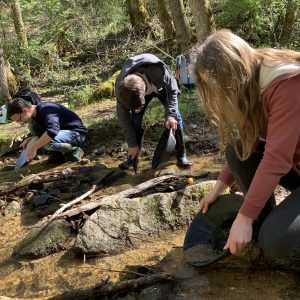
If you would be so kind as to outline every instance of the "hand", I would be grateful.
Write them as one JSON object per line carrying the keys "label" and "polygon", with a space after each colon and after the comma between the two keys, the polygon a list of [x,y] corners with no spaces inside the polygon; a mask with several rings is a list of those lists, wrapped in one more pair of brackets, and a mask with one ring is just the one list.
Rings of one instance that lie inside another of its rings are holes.
{"label": "hand", "polygon": [[201,209],[203,213],[206,213],[208,211],[210,204],[211,204],[217,200],[219,196],[223,195],[224,191],[226,190],[227,186],[226,184],[219,180],[218,179],[215,185],[211,191],[200,201],[200,211]]}
{"label": "hand", "polygon": [[226,245],[224,246],[224,250],[225,250],[229,249],[232,254],[236,254],[237,252],[242,250],[245,246],[247,244],[251,241],[252,237],[252,226],[253,220],[250,218],[240,213],[239,212],[235,220],[232,225],[228,239]]}
{"label": "hand", "polygon": [[20,148],[21,146],[23,150],[24,150],[30,141],[31,139],[31,137],[29,137],[25,139],[20,145]]}
{"label": "hand", "polygon": [[138,156],[139,152],[139,150],[138,146],[134,147],[130,147],[128,150],[128,152],[132,159],[134,159]]}
{"label": "hand", "polygon": [[213,190],[210,192],[201,200],[200,205],[200,211],[201,209],[203,213],[206,213],[208,211],[209,207],[209,205],[216,201],[219,196],[219,194],[216,194],[214,190]]}
{"label": "hand", "polygon": [[26,159],[28,162],[30,161],[36,156],[37,150],[34,146],[31,146],[28,151]]}
{"label": "hand", "polygon": [[177,129],[177,126],[178,122],[174,119],[176,118],[170,117],[169,116],[168,120],[165,121],[165,127],[169,129],[170,129],[171,127],[174,134]]}

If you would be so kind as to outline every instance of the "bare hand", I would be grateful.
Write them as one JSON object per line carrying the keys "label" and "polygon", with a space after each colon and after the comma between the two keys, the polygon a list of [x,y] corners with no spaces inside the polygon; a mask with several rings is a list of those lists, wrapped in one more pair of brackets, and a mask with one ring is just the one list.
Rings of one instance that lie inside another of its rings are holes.
{"label": "bare hand", "polygon": [[137,146],[135,147],[130,147],[128,150],[128,152],[132,159],[134,159],[138,156],[139,152],[139,148]]}
{"label": "bare hand", "polygon": [[30,142],[31,138],[32,137],[29,137],[25,139],[20,145],[20,148],[21,146],[23,150],[24,150],[29,142]]}
{"label": "bare hand", "polygon": [[176,118],[171,117],[169,118],[167,118],[169,119],[165,121],[165,127],[169,129],[170,129],[171,127],[174,134],[177,129],[178,122],[174,119]]}
{"label": "bare hand", "polygon": [[36,156],[37,150],[35,147],[30,147],[28,151],[26,159],[28,162],[30,161]]}
{"label": "bare hand", "polygon": [[216,201],[219,196],[219,195],[214,192],[214,190],[213,190],[210,192],[201,200],[200,205],[200,211],[201,209],[203,213],[206,213],[208,211],[209,207],[212,203]]}
{"label": "bare hand", "polygon": [[251,241],[252,237],[252,226],[253,220],[250,218],[242,214],[238,213],[238,214],[235,220],[232,225],[228,239],[226,245],[224,246],[224,250],[225,250],[229,249],[232,254],[236,254],[237,252],[242,250],[245,246],[247,244]]}

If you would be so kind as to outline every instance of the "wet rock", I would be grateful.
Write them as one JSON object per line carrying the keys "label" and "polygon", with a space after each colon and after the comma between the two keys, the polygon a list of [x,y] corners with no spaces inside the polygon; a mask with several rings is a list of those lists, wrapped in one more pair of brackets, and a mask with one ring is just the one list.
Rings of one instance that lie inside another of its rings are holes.
{"label": "wet rock", "polygon": [[65,201],[69,200],[73,198],[74,198],[74,194],[72,193],[59,193],[57,196],[60,200]]}
{"label": "wet rock", "polygon": [[207,182],[189,186],[182,190],[175,192],[154,194],[149,196],[130,199],[117,199],[108,204],[103,204],[88,220],[78,234],[74,248],[76,252],[88,254],[102,253],[115,254],[129,247],[138,246],[139,238],[151,235],[158,235],[161,230],[173,230],[188,224],[198,211],[198,203],[203,196],[207,186],[212,184],[212,182]]}
{"label": "wet rock", "polygon": [[47,226],[40,228],[34,228],[16,248],[14,249],[13,254],[15,256],[27,258],[36,258],[45,256],[65,249],[65,245],[70,236],[70,232],[69,223],[64,220],[55,220]]}
{"label": "wet rock", "polygon": [[172,291],[172,284],[169,284],[165,283],[167,284],[158,284],[147,288],[142,290],[139,295],[137,299],[140,300],[160,300],[173,299],[174,293],[171,297]]}
{"label": "wet rock", "polygon": [[47,204],[48,200],[50,196],[47,194],[42,194],[35,196],[33,199],[33,206],[36,207],[42,206],[46,204]]}
{"label": "wet rock", "polygon": [[21,211],[22,207],[21,203],[17,201],[13,201],[9,203],[4,210],[4,214],[17,213]]}
{"label": "wet rock", "polygon": [[100,155],[104,154],[106,151],[106,147],[105,146],[101,146],[101,147],[95,150],[95,154]]}
{"label": "wet rock", "polygon": [[7,165],[6,165],[3,167],[1,171],[11,171],[15,169],[15,165],[9,164]]}

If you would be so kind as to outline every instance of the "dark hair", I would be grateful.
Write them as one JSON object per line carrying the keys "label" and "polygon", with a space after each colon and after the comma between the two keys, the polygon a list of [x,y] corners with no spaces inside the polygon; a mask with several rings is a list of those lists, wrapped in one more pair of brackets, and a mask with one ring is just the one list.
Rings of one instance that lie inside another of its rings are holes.
{"label": "dark hair", "polygon": [[146,84],[144,80],[139,76],[134,74],[130,74],[125,77],[120,83],[119,90],[120,96],[120,100],[124,105],[126,107],[131,110],[135,110],[140,108],[141,107],[145,104],[145,96]]}
{"label": "dark hair", "polygon": [[12,115],[16,114],[20,114],[23,112],[23,108],[31,108],[32,106],[32,104],[21,98],[15,98],[10,101],[7,106],[7,118],[9,118],[10,119]]}

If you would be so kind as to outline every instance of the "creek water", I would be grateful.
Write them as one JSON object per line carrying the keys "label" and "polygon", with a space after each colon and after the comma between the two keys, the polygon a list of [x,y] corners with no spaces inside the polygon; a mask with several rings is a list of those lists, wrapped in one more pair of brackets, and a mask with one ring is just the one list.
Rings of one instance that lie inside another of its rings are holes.
{"label": "creek water", "polygon": [[[143,265],[172,273],[178,281],[175,290],[169,291],[176,295],[169,299],[215,299],[300,299],[299,277],[297,273],[282,270],[268,269],[262,269],[250,266],[236,258],[231,257],[227,258],[228,262],[222,265],[212,265],[204,269],[194,268],[187,264],[182,253],[182,246],[186,228],[170,232],[163,233],[160,237],[145,239],[138,249],[131,249],[120,254],[111,256],[77,257],[70,249],[35,260],[18,259],[12,256],[13,249],[25,236],[30,230],[24,221],[29,218],[31,224],[36,222],[31,211],[23,208],[21,212],[11,213],[0,217],[0,297],[6,297],[26,299],[46,299],[76,290],[89,290],[109,277],[110,281],[117,282],[122,279],[128,266]],[[114,193],[144,180],[149,175],[128,177],[121,183],[115,186],[111,186],[103,190],[103,194]],[[192,171],[196,174],[204,170],[206,165],[212,161],[211,156],[202,159],[194,157],[194,166]],[[2,172],[0,184],[4,184],[8,177]],[[117,165],[117,161],[106,161],[107,164]],[[147,167],[142,165],[142,170]]]}

